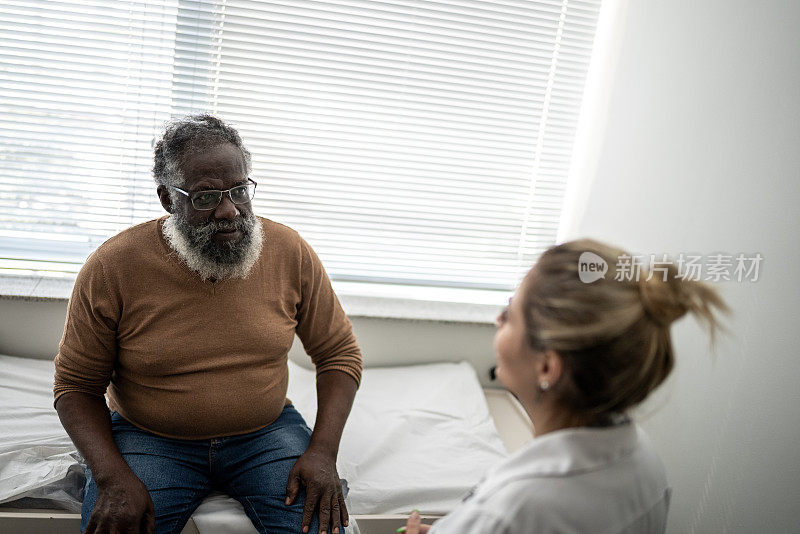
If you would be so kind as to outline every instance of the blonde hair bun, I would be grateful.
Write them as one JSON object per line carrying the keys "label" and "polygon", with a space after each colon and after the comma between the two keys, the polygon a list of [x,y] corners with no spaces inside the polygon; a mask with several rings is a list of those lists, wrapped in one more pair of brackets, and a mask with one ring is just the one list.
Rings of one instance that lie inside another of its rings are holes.
{"label": "blonde hair bun", "polygon": [[700,320],[708,325],[713,339],[715,331],[719,326],[712,311],[712,306],[723,312],[728,312],[727,307],[716,291],[703,282],[696,281],[683,278],[674,264],[670,263],[664,268],[659,268],[661,272],[643,276],[638,285],[642,304],[645,314],[658,325],[668,327],[675,321],[690,312]]}
{"label": "blonde hair bun", "polygon": [[680,285],[681,279],[677,278],[665,280],[657,275],[650,277],[643,277],[639,282],[639,290],[643,308],[646,315],[659,325],[666,327],[686,314],[688,310]]}

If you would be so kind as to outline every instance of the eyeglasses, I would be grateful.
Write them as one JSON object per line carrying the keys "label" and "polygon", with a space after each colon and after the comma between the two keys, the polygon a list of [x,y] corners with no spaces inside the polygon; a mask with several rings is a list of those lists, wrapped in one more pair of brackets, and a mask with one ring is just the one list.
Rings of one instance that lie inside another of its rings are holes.
{"label": "eyeglasses", "polygon": [[211,210],[215,209],[222,201],[223,195],[227,193],[233,204],[244,204],[250,201],[254,196],[257,183],[248,177],[248,183],[233,187],[227,190],[202,190],[191,193],[174,186],[169,186],[188,197],[194,209],[202,211]]}

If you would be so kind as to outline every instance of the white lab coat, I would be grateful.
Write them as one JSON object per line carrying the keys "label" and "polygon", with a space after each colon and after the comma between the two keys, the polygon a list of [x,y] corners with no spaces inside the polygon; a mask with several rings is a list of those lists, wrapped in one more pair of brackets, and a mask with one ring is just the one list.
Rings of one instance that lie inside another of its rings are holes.
{"label": "white lab coat", "polygon": [[534,439],[498,466],[490,470],[456,510],[435,523],[430,534],[481,533],[506,534],[531,533],[664,533],[671,490],[667,483],[664,467],[644,432],[630,421],[615,426],[602,428],[579,428],[556,431]]}

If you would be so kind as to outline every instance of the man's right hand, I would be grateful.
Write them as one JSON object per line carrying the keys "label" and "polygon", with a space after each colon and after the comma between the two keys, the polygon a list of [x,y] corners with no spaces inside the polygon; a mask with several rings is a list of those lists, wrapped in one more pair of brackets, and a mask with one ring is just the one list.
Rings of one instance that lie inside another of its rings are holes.
{"label": "man's right hand", "polygon": [[132,472],[129,476],[118,477],[106,483],[98,483],[98,493],[93,511],[84,534],[154,534],[155,530],[153,502],[145,486]]}
{"label": "man's right hand", "polygon": [[103,397],[79,392],[68,392],[59,397],[55,407],[63,425],[78,450],[86,461],[97,484],[98,493],[92,513],[84,534],[152,534],[154,530],[154,506],[146,487],[130,468],[121,454],[112,435],[110,414]]}

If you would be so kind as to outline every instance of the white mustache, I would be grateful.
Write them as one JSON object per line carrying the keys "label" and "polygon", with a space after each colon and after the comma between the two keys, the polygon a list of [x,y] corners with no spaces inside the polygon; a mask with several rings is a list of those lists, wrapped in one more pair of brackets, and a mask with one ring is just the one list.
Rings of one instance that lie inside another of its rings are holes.
{"label": "white mustache", "polygon": [[230,223],[219,223],[215,226],[217,231],[226,231],[237,230],[241,229],[242,224],[238,224],[235,222]]}

